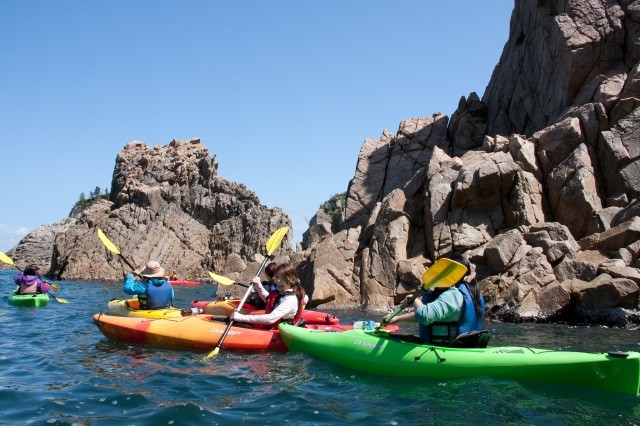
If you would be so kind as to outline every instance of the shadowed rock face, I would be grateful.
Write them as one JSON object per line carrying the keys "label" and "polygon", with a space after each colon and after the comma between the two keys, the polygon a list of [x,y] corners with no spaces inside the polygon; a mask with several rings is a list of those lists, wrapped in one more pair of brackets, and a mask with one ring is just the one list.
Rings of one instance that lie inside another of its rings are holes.
{"label": "shadowed rock face", "polygon": [[[116,279],[129,269],[118,256],[106,250],[96,233],[99,227],[134,266],[141,269],[149,259],[157,259],[168,272],[175,269],[184,277],[207,277],[207,270],[222,271],[231,253],[252,262],[256,253],[264,253],[264,246],[273,230],[291,224],[288,216],[280,209],[270,209],[260,204],[258,197],[243,185],[229,182],[217,175],[217,163],[198,139],[185,142],[173,140],[169,145],[149,147],[144,142],[131,142],[117,156],[111,188],[111,199],[98,201],[79,215],[72,226],[56,233],[52,256],[48,246],[51,263],[50,274],[59,279]],[[288,235],[283,242],[283,247],[291,247]]]}
{"label": "shadowed rock face", "polygon": [[380,140],[366,139],[359,154],[355,175],[349,184],[344,216],[331,227],[314,218],[306,249],[305,284],[327,300],[330,292],[340,295],[328,304],[338,306],[356,301],[368,308],[388,309],[394,300],[418,286],[420,274],[434,259],[451,254],[463,254],[471,260],[493,317],[518,321],[586,321],[625,326],[638,324],[640,234],[636,234],[640,187],[640,79],[640,5],[630,1],[539,1],[517,0],[514,7],[509,38],[482,100],[474,93],[461,100],[450,121],[443,114],[403,121],[395,135],[385,130]]}

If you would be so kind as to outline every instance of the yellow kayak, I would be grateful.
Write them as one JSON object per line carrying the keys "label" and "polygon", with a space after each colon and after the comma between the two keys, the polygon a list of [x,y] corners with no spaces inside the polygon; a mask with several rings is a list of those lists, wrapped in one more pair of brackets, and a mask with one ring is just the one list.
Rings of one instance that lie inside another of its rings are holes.
{"label": "yellow kayak", "polygon": [[157,309],[139,309],[139,301],[136,299],[132,299],[122,300],[114,299],[109,301],[107,307],[107,312],[109,315],[125,317],[150,318],[177,318],[183,316],[181,309],[173,307]]}

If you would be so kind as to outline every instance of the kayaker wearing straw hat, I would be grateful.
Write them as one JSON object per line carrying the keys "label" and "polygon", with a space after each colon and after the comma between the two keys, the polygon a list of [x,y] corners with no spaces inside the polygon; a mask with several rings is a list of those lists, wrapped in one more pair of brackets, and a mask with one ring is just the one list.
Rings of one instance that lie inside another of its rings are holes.
{"label": "kayaker wearing straw hat", "polygon": [[125,278],[123,290],[126,294],[137,295],[139,300],[141,309],[158,309],[170,307],[174,298],[174,289],[165,277],[165,270],[156,260],[151,260],[147,262],[145,269],[136,274],[141,277],[141,281],[135,281],[133,273],[125,274]]}

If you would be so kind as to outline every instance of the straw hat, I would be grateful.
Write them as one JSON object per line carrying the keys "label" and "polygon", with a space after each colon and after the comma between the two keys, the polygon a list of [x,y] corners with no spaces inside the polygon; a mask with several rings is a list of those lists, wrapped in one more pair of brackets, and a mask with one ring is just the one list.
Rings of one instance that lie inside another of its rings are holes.
{"label": "straw hat", "polygon": [[156,260],[151,260],[147,262],[146,266],[140,273],[140,275],[149,278],[163,278],[165,274],[165,270]]}

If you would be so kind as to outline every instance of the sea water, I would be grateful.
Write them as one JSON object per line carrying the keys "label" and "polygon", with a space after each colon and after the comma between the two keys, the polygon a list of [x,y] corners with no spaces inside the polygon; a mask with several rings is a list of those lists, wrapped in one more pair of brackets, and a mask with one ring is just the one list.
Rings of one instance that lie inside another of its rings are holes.
{"label": "sea water", "polygon": [[[109,299],[126,297],[120,284],[61,281],[57,296],[71,302],[65,305],[51,300],[48,306],[40,308],[19,308],[8,304],[7,297],[12,289],[15,270],[0,270],[0,394],[0,424],[34,425],[338,425],[511,424],[515,425],[640,424],[640,398],[566,386],[523,383],[486,377],[445,381],[420,378],[389,378],[356,372],[297,353],[251,353],[222,350],[217,358],[204,360],[205,353],[163,349],[110,341],[103,336],[92,321],[92,314],[105,311]],[[638,331],[581,326],[490,323],[491,345],[518,345],[542,348],[584,351],[640,350]],[[214,287],[204,284],[196,287],[175,287],[177,306],[188,309],[191,300],[212,300]],[[368,320],[381,321],[382,314],[357,310],[327,311],[340,317],[342,323]]]}

